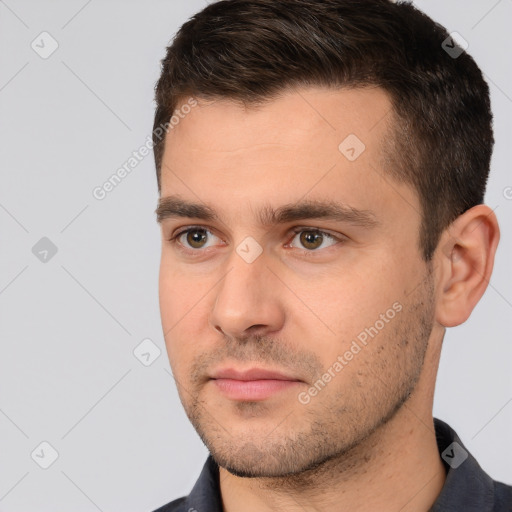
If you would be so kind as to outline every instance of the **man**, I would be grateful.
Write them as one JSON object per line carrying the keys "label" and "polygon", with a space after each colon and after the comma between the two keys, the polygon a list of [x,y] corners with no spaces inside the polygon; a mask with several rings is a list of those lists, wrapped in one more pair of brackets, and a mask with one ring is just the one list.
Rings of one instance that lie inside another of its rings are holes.
{"label": "man", "polygon": [[512,487],[492,480],[480,467],[449,425],[431,416],[435,383],[444,331],[465,321],[487,288],[500,235],[495,213],[483,203],[493,142],[488,88],[474,60],[457,46],[446,30],[410,5],[381,0],[225,0],[210,5],[182,26],[167,52],[156,89],[154,148],[160,198],[156,214],[163,232],[159,288],[162,323],[170,363],[185,412],[211,454],[191,494],[158,509],[164,511],[232,512],[301,511],[512,511]]}

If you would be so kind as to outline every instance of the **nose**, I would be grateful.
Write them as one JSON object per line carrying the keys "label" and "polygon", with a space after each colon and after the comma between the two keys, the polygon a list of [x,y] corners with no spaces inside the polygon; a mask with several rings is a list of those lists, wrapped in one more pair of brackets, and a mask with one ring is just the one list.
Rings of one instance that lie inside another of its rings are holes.
{"label": "nose", "polygon": [[282,285],[267,265],[267,261],[264,251],[255,261],[248,263],[234,251],[227,265],[228,272],[219,284],[210,318],[210,322],[213,328],[227,336],[236,339],[242,338],[250,335],[264,335],[281,330],[285,317],[285,309],[281,299]]}

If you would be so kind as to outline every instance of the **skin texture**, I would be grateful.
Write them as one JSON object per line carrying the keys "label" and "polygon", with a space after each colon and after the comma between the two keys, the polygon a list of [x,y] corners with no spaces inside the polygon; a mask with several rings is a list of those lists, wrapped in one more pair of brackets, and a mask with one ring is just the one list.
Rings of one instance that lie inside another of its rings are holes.
{"label": "skin texture", "polygon": [[[421,218],[418,196],[411,187],[389,179],[380,163],[383,142],[389,137],[391,103],[380,88],[330,90],[322,88],[290,90],[257,109],[247,109],[229,100],[202,101],[168,133],[163,161],[161,198],[172,195],[215,209],[219,220],[168,217],[162,221],[162,253],[159,287],[162,324],[170,363],[186,414],[219,465],[224,511],[331,510],[427,511],[441,490],[446,475],[435,442],[432,412],[434,385],[445,328],[464,323],[487,287],[499,238],[498,224],[491,209],[481,204],[465,212],[443,234],[432,262],[423,262],[417,240]],[[256,367],[281,371],[301,382],[260,401],[233,400],[220,393],[211,376],[219,367],[246,369]],[[260,224],[259,210],[307,200],[329,200],[373,213],[376,226],[363,227],[329,219],[308,219],[277,225]],[[337,147],[351,133],[365,144],[365,150],[352,162]],[[235,249],[248,237],[255,239],[263,252],[250,264]],[[169,241],[179,230],[195,226],[207,230],[203,246],[186,234]],[[302,398],[331,367],[331,379],[306,404]],[[303,234],[314,228],[327,232],[313,249]],[[365,329],[378,325],[378,332],[354,349],[353,343]],[[339,356],[343,356],[342,370],[332,370]]]}

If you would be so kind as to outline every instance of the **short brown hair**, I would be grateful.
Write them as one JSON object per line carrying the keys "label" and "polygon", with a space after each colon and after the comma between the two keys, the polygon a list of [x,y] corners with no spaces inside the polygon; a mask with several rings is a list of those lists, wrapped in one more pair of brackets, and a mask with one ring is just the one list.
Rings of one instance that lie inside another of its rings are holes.
{"label": "short brown hair", "polygon": [[393,137],[387,153],[387,172],[397,180],[411,185],[418,193],[421,206],[420,250],[425,261],[430,261],[443,230],[464,211],[483,202],[494,141],[488,86],[473,58],[460,49],[457,55],[446,51],[446,40],[452,48],[454,43],[446,29],[410,4],[385,0],[221,0],[208,6],[185,23],[176,34],[162,62],[162,73],[156,85],[156,106],[153,137],[158,188],[161,192],[161,169],[165,138],[155,136],[155,129],[169,121],[179,103],[188,96],[207,99],[228,98],[246,105],[256,105],[271,99],[284,90],[298,86],[324,86],[330,88],[377,86],[387,91],[393,106]]}

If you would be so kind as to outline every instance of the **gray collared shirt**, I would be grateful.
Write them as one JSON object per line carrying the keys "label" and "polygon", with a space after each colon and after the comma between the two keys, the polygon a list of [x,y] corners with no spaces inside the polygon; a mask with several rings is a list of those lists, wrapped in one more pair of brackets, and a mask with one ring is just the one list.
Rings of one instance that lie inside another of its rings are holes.
{"label": "gray collared shirt", "polygon": [[[429,512],[512,512],[512,486],[494,480],[484,472],[475,459],[465,448],[455,431],[447,423],[435,418],[434,423],[439,452],[447,471],[446,481],[436,501]],[[201,473],[189,495],[173,501],[153,512],[223,512],[220,493],[218,466],[209,454]]]}

